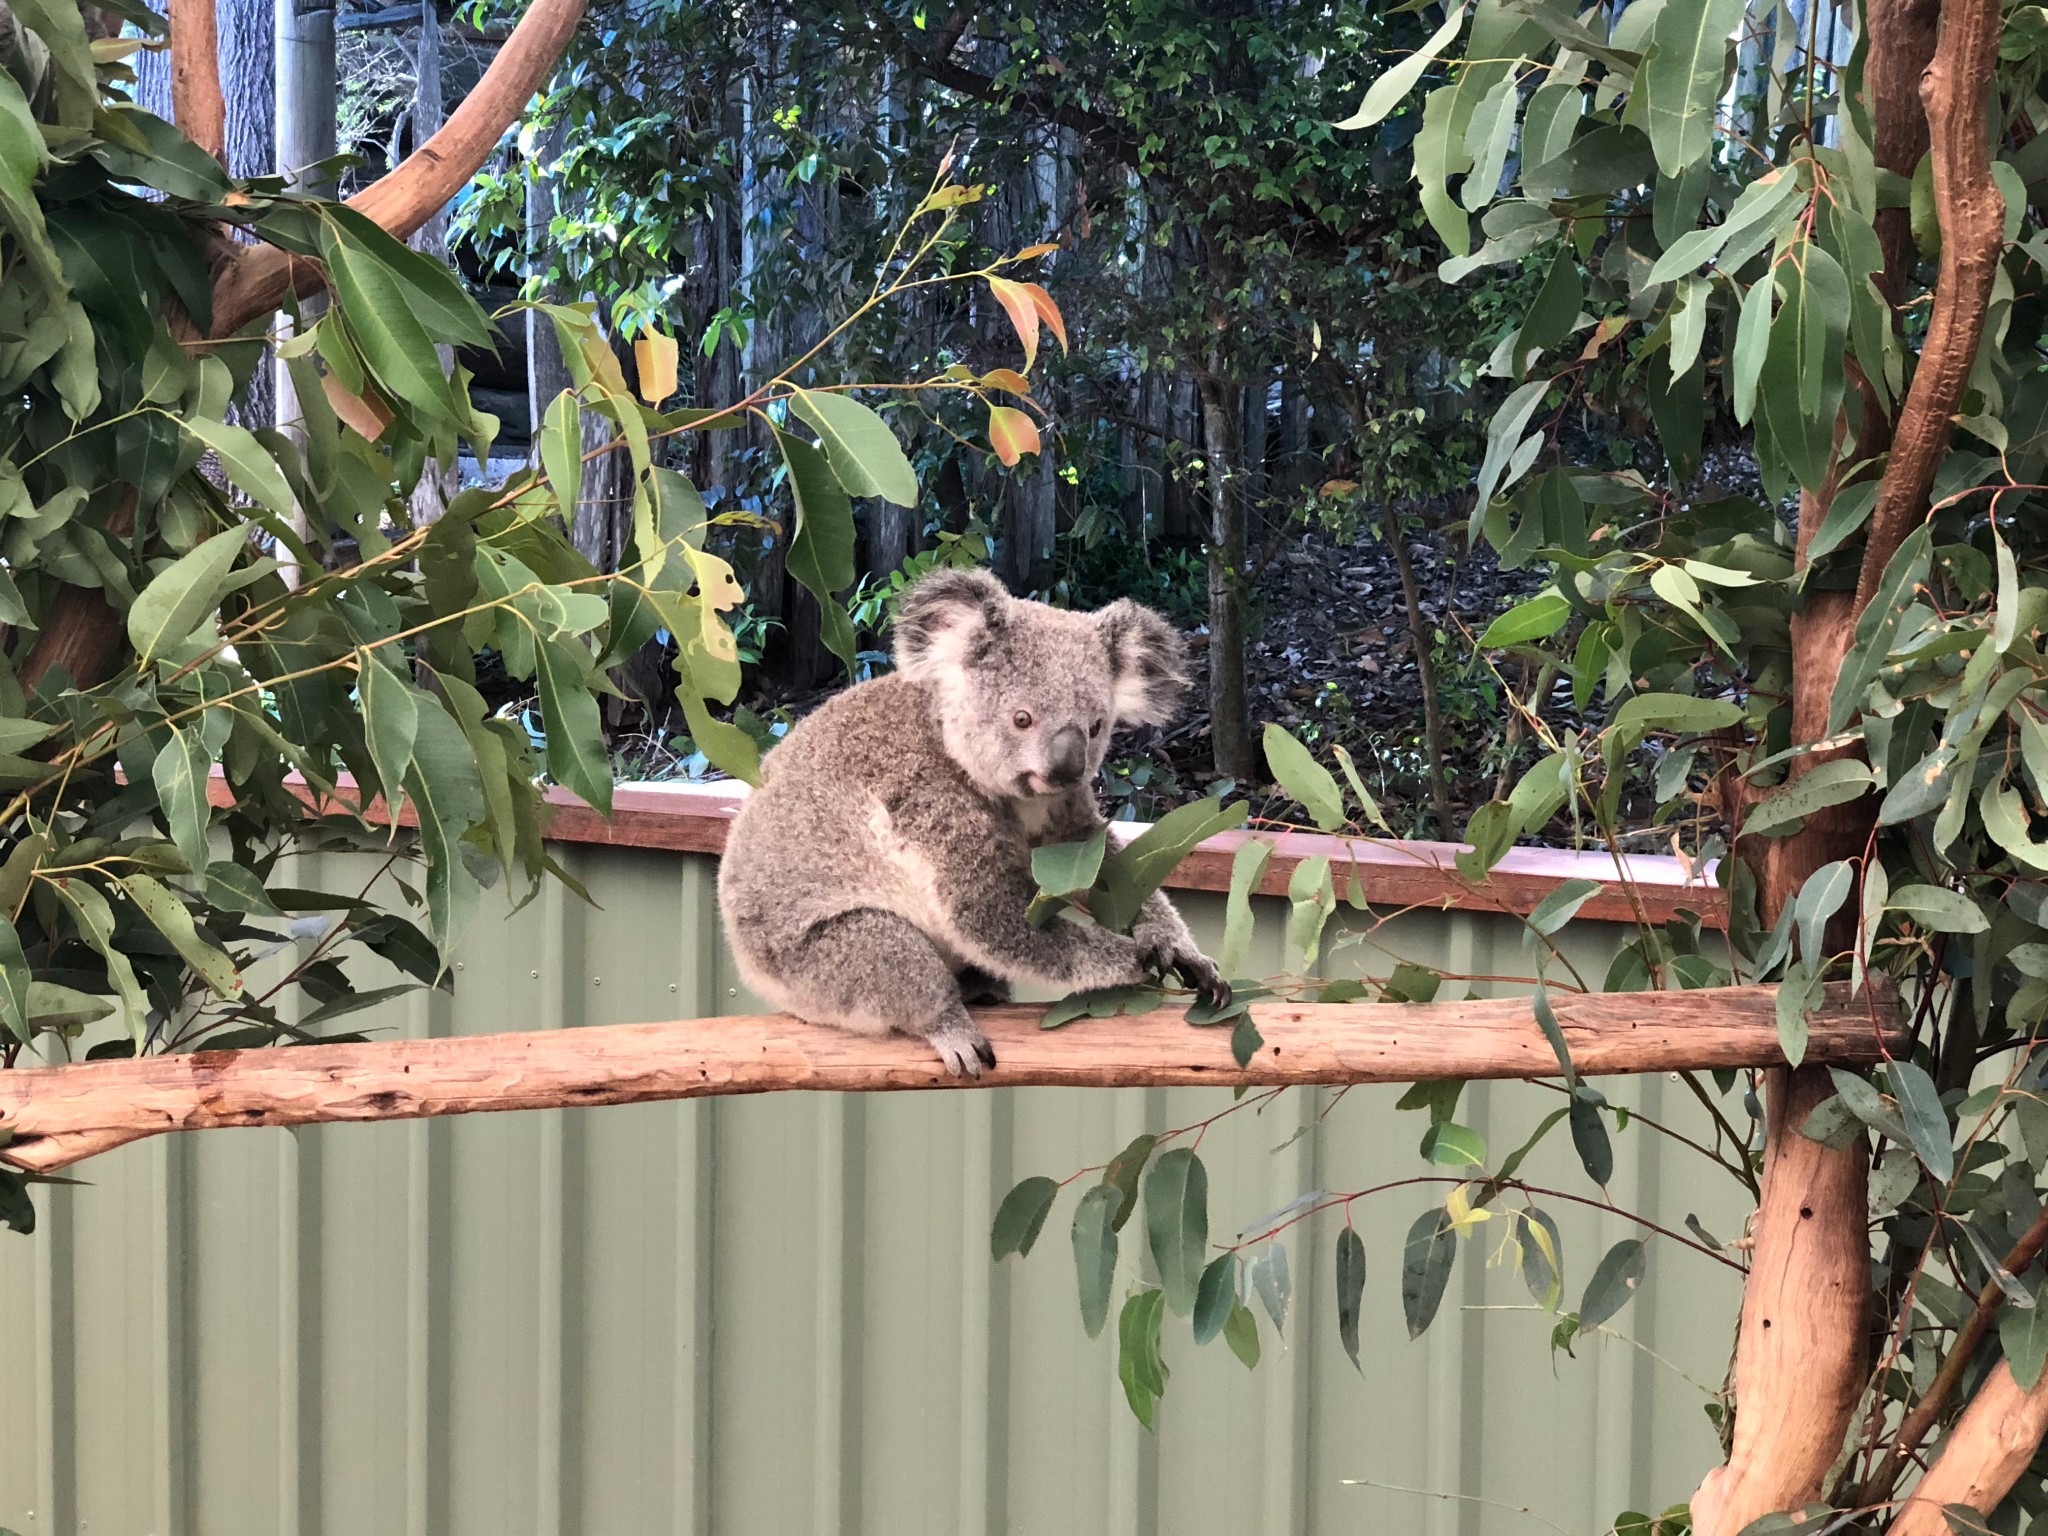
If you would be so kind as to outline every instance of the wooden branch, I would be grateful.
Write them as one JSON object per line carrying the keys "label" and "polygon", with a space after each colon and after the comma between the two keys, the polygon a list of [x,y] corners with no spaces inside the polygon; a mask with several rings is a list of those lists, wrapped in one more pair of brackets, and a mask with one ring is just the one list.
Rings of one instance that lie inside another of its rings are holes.
{"label": "wooden branch", "polygon": [[[1904,1465],[1939,1420],[1972,1361],[1976,1348],[2004,1299],[2003,1287],[1988,1282],[1980,1290],[1974,1311],[1958,1334],[1933,1382],[1902,1421],[1887,1455],[1856,1496],[1857,1506],[1872,1507],[1887,1501]],[[2000,1267],[2013,1276],[2024,1275],[2048,1244],[2048,1209],[2044,1209],[2000,1263]]]}
{"label": "wooden branch", "polygon": [[2048,1372],[2029,1391],[2021,1392],[2006,1362],[2000,1359],[1948,1435],[1937,1460],[1903,1502],[1888,1529],[1891,1536],[1949,1536],[1952,1530],[1943,1513],[1944,1506],[1961,1503],[1988,1515],[2001,1503],[2033,1460],[2048,1432]]}
{"label": "wooden branch", "polygon": [[[742,1016],[674,1023],[170,1055],[0,1072],[0,1129],[13,1137],[0,1156],[17,1167],[47,1172],[114,1143],[164,1131],[408,1118],[487,1111],[584,1106],[786,1090],[866,1091],[1009,1086],[1276,1085],[1556,1076],[1558,1063],[1525,998],[1416,1005],[1263,1004],[1251,1010],[1265,1043],[1246,1070],[1234,1066],[1227,1029],[1192,1029],[1172,1010],[1040,1029],[1040,1005],[979,1009],[976,1017],[996,1048],[999,1066],[978,1080],[950,1078],[921,1041],[867,1037],[774,1016]],[[1552,1002],[1577,1069],[1588,1075],[1760,1066],[1778,1058],[1774,987],[1747,987],[1686,992],[1555,996]],[[1891,993],[1836,984],[1810,1020],[1809,1059],[1846,1064],[1872,1062],[1905,1044]]]}
{"label": "wooden branch", "polygon": [[1729,1463],[1707,1475],[1691,1503],[1696,1536],[1734,1536],[1764,1514],[1800,1507],[1821,1496],[1825,1478],[1838,1455],[1866,1377],[1862,1354],[1868,1296],[1867,1150],[1860,1136],[1849,1151],[1833,1151],[1796,1133],[1812,1109],[1834,1093],[1826,1071],[1812,1065],[1770,1072],[1766,1092],[1770,1129],[1734,1370],[1735,1420]]}
{"label": "wooden branch", "polygon": [[[474,88],[433,136],[397,167],[348,202],[396,238],[406,239],[448,202],[468,182],[555,69],[585,11],[586,0],[534,0]],[[326,279],[316,263],[291,257],[273,245],[246,247],[215,287],[213,336],[233,335],[255,319],[279,309],[289,293],[304,295],[323,289]]]}
{"label": "wooden branch", "polygon": [[226,116],[219,66],[219,48],[215,0],[168,0],[168,24],[171,58],[173,113],[178,129],[216,159],[225,163]]}
{"label": "wooden branch", "polygon": [[1954,419],[1976,358],[2003,243],[2004,203],[1992,174],[1986,120],[2002,17],[1999,0],[1948,0],[1941,8],[1939,40],[1919,86],[1930,136],[1934,206],[1942,236],[1941,260],[1927,335],[1898,423],[1871,522],[1857,589],[1857,612],[1868,605],[1893,554],[1925,513],[1936,472],[1952,437]]}

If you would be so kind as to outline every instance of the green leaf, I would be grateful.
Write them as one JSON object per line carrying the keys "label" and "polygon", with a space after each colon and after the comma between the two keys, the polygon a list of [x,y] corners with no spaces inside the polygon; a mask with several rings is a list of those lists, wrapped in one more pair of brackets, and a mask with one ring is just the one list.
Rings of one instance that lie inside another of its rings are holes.
{"label": "green leaf", "polygon": [[1980,907],[1964,894],[1942,887],[1925,884],[1912,884],[1893,889],[1886,910],[1902,914],[1927,931],[1962,934],[1973,934],[1987,931],[1989,923]]}
{"label": "green leaf", "polygon": [[1062,897],[1078,894],[1092,887],[1102,864],[1106,846],[1106,827],[1098,827],[1088,839],[1082,842],[1046,845],[1035,848],[1032,853],[1032,872],[1039,891],[1044,896]]}
{"label": "green leaf", "polygon": [[167,725],[170,740],[158,753],[152,766],[152,780],[170,835],[192,869],[206,869],[209,859],[207,832],[211,815],[207,797],[212,758],[199,728]]}
{"label": "green leaf", "polygon": [[1945,1183],[1952,1178],[1956,1168],[1949,1124],[1935,1085],[1924,1069],[1909,1060],[1895,1059],[1889,1066],[1891,1083],[1914,1152],[1938,1182]]}
{"label": "green leaf", "polygon": [[61,901],[68,907],[80,935],[104,960],[109,981],[121,998],[131,1039],[140,1047],[147,1027],[148,1002],[128,955],[115,943],[113,913],[103,893],[78,876],[57,878],[51,883]]}
{"label": "green leaf", "polygon": [[546,477],[566,520],[573,526],[582,493],[582,448],[580,407],[572,391],[563,390],[547,407],[539,444],[542,464]]}
{"label": "green leaf", "polygon": [[172,891],[148,875],[137,873],[124,876],[118,885],[155,928],[166,938],[203,982],[221,997],[237,997],[243,993],[243,978],[230,956],[200,937],[190,910]]}
{"label": "green leaf", "polygon": [[[1646,287],[1658,285],[1692,273],[1703,264],[1715,263],[1732,274],[1774,238],[1800,202],[1798,176],[1789,169],[1776,169],[1744,188],[1722,225],[1690,231],[1678,237],[1652,266],[1644,281]],[[1768,299],[1769,282],[1762,284]]]}
{"label": "green leaf", "polygon": [[1188,853],[1205,839],[1241,825],[1249,810],[1243,802],[1225,806],[1207,797],[1175,809],[1105,860],[1091,911],[1097,923],[1115,932],[1128,932],[1144,903],[1163,883]]}
{"label": "green leaf", "polygon": [[364,718],[365,734],[377,775],[393,814],[402,802],[404,776],[410,764],[420,711],[419,693],[368,650],[358,650],[357,687]]}
{"label": "green leaf", "polygon": [[1240,1069],[1247,1068],[1264,1044],[1263,1038],[1248,1013],[1239,1018],[1232,1032],[1231,1048],[1234,1061]]}
{"label": "green leaf", "polygon": [[26,1235],[34,1233],[36,1222],[36,1211],[23,1178],[11,1169],[0,1167],[0,1224],[18,1233]]}
{"label": "green leaf", "polygon": [[1480,637],[1478,644],[1483,648],[1498,648],[1546,638],[1560,631],[1571,615],[1571,604],[1556,592],[1546,592],[1519,604],[1494,620]]}
{"label": "green leaf", "polygon": [[1520,458],[1524,432],[1549,386],[1548,379],[1539,379],[1523,385],[1511,393],[1496,412],[1489,427],[1487,445],[1478,480],[1473,517],[1478,518],[1495,495],[1509,486],[1518,475],[1510,474],[1511,466]]}
{"label": "green leaf", "polygon": [[1578,1080],[1576,1070],[1570,1056],[1568,1045],[1547,995],[1547,991],[1539,982],[1532,995],[1532,1006],[1535,1019],[1552,1048],[1567,1086],[1576,1090]]}
{"label": "green leaf", "polygon": [[1265,838],[1251,837],[1239,845],[1233,855],[1230,887],[1227,899],[1225,932],[1217,962],[1224,976],[1235,976],[1243,974],[1256,928],[1251,899],[1272,856],[1275,844]]}
{"label": "green leaf", "polygon": [[1255,1315],[1241,1303],[1233,1301],[1230,1313],[1224,1325],[1223,1334],[1226,1343],[1233,1353],[1248,1370],[1256,1369],[1261,1355],[1260,1342]]}
{"label": "green leaf", "polygon": [[333,291],[370,372],[392,404],[426,413],[452,425],[458,414],[449,377],[444,373],[434,343],[416,315],[409,286],[340,225],[331,222],[323,228],[322,254]]}
{"label": "green leaf", "polygon": [[1527,919],[1528,927],[1538,934],[1547,936],[1555,933],[1572,920],[1585,903],[1601,893],[1604,888],[1597,882],[1575,877],[1560,883],[1531,911]]}
{"label": "green leaf", "polygon": [[[1387,836],[1392,837],[1393,831],[1373,796],[1367,791],[1350,752],[1341,744],[1335,744],[1332,749],[1365,819],[1381,829]],[[1354,898],[1354,905],[1360,905]]]}
{"label": "green leaf", "polygon": [[1413,89],[1427,67],[1457,36],[1462,27],[1466,7],[1461,3],[1447,14],[1439,29],[1417,50],[1401,59],[1376,79],[1368,89],[1357,112],[1333,126],[1341,130],[1353,130],[1371,127],[1385,119]]}
{"label": "green leaf", "polygon": [[1910,1144],[1912,1137],[1901,1116],[1890,1107],[1872,1084],[1863,1078],[1843,1069],[1830,1067],[1830,1076],[1839,1097],[1854,1115],[1872,1130],[1902,1144]]}
{"label": "green leaf", "polygon": [[[1547,1311],[1555,1313],[1561,1301],[1563,1277],[1561,1257],[1562,1239],[1554,1219],[1536,1207],[1523,1209],[1517,1232],[1520,1272],[1532,1296]],[[1545,1123],[1554,1123],[1554,1115]]]}
{"label": "green leaf", "polygon": [[1140,1177],[1157,1142],[1157,1136],[1150,1133],[1140,1133],[1105,1168],[1101,1182],[1116,1189],[1119,1197],[1112,1224],[1120,1232],[1133,1212],[1137,1200]]}
{"label": "green leaf", "polygon": [[1584,1169],[1590,1179],[1604,1188],[1612,1179],[1614,1162],[1611,1144],[1605,1125],[1599,1114],[1600,1101],[1587,1086],[1581,1084],[1574,1089],[1569,1106],[1569,1122],[1572,1138]]}
{"label": "green leaf", "polygon": [[1252,1264],[1250,1274],[1253,1287],[1275,1328],[1276,1333],[1282,1333],[1291,1289],[1287,1252],[1283,1244],[1275,1242],[1269,1245],[1259,1259]]}
{"label": "green leaf", "polygon": [[1280,726],[1269,722],[1264,729],[1263,748],[1268,766],[1283,791],[1305,808],[1321,832],[1334,832],[1345,824],[1343,800],[1336,778],[1314,758],[1304,746]]}
{"label": "green leaf", "polygon": [[1827,958],[1825,943],[1825,926],[1840,909],[1854,885],[1855,873],[1853,863],[1839,859],[1818,869],[1803,882],[1794,904],[1794,911],[1799,940],[1799,952],[1817,972]]}
{"label": "green leaf", "polygon": [[1148,1430],[1152,1429],[1156,1402],[1163,1393],[1168,1372],[1160,1356],[1160,1337],[1164,1314],[1164,1295],[1158,1289],[1146,1289],[1128,1298],[1119,1318],[1119,1376],[1133,1413]]}
{"label": "green leaf", "polygon": [[126,617],[129,637],[140,661],[147,663],[184,642],[215,610],[230,585],[232,567],[248,543],[247,530],[238,526],[213,535],[156,575],[138,594]]}
{"label": "green leaf", "polygon": [[1824,983],[1816,964],[1803,962],[1789,968],[1778,987],[1775,999],[1775,1015],[1781,1049],[1788,1064],[1796,1068],[1803,1063],[1809,1037],[1808,1014],[1824,999]]}
{"label": "green leaf", "polygon": [[184,430],[217,455],[230,480],[250,498],[283,519],[290,519],[296,511],[296,500],[283,473],[272,456],[249,430],[240,426],[195,416],[178,418]]}
{"label": "green leaf", "polygon": [[1456,1260],[1456,1238],[1447,1213],[1437,1206],[1425,1210],[1411,1226],[1405,1242],[1401,1287],[1402,1304],[1409,1336],[1415,1339],[1428,1329],[1437,1311]]}
{"label": "green leaf", "polygon": [[1288,942],[1302,957],[1302,970],[1312,967],[1320,950],[1323,931],[1337,908],[1330,861],[1327,855],[1315,855],[1300,861],[1290,876],[1288,891],[1290,903]]}
{"label": "green leaf", "polygon": [[1232,1310],[1236,1305],[1236,1256],[1226,1252],[1212,1260],[1203,1272],[1198,1288],[1192,1327],[1194,1342],[1205,1346],[1222,1332]]}
{"label": "green leaf", "polygon": [[1192,1312],[1206,1258],[1208,1227],[1206,1170],[1192,1148],[1173,1148],[1156,1158],[1144,1182],[1149,1247],[1169,1306],[1179,1316]]}
{"label": "green leaf", "polygon": [[541,638],[535,646],[536,674],[547,741],[547,759],[551,775],[598,811],[610,814],[613,778],[598,705],[586,681],[591,664],[589,653],[576,640]]}
{"label": "green leaf", "polygon": [[1580,1332],[1590,1331],[1612,1318],[1631,1300],[1643,1277],[1646,1266],[1646,1250],[1643,1241],[1631,1239],[1618,1242],[1606,1253],[1589,1281],[1578,1311]]}
{"label": "green leaf", "polygon": [[916,507],[919,498],[915,473],[891,429],[875,411],[846,394],[792,389],[791,409],[817,431],[831,468],[850,496],[877,496],[903,507]]}
{"label": "green leaf", "polygon": [[1716,111],[1723,89],[1730,37],[1745,15],[1745,0],[1669,0],[1657,13],[1649,29],[1644,59],[1635,76],[1635,88],[1643,97],[1641,113],[1660,171],[1673,177],[1708,154],[1713,142]]}
{"label": "green leaf", "polygon": [[1113,1186],[1097,1185],[1085,1192],[1077,1207],[1071,1230],[1082,1318],[1088,1338],[1098,1337],[1105,1323],[1119,1248],[1115,1218],[1119,1195]]}
{"label": "green leaf", "polygon": [[428,861],[426,880],[430,928],[444,965],[450,958],[455,942],[475,910],[480,888],[462,853],[461,844],[470,828],[485,819],[486,804],[474,754],[460,726],[439,706],[420,712],[411,765],[404,782],[418,816],[421,842]]}
{"label": "green leaf", "polygon": [[2002,1310],[1999,1320],[2000,1342],[2016,1385],[2024,1392],[2030,1392],[2042,1375],[2044,1363],[2048,1363],[2048,1303],[2048,1283],[2035,1291],[2035,1304],[2031,1307],[2007,1307]]}
{"label": "green leaf", "polygon": [[1054,1180],[1043,1176],[1035,1176],[1021,1181],[1006,1195],[995,1216],[991,1231],[992,1258],[999,1262],[1012,1253],[1025,1257],[1034,1245],[1057,1195],[1059,1186]]}
{"label": "green leaf", "polygon": [[23,950],[17,929],[7,913],[0,909],[0,1019],[20,1043],[28,1044],[32,1037],[32,1014],[31,997],[33,975]]}
{"label": "green leaf", "polygon": [[1465,209],[1477,212],[1498,196],[1509,150],[1512,144],[1520,98],[1516,77],[1509,72],[1490,88],[1478,103],[1466,128],[1466,150],[1474,165],[1465,178],[1460,200]]}
{"label": "green leaf", "polygon": [[855,530],[850,500],[819,448],[777,428],[775,435],[788,468],[796,512],[796,527],[787,547],[787,572],[816,597],[823,617],[822,642],[851,670],[855,669],[857,640],[848,617],[834,595],[854,583],[856,575],[854,556]]}
{"label": "green leaf", "polygon": [[1340,1340],[1355,1369],[1362,1371],[1360,1360],[1360,1321],[1367,1264],[1364,1246],[1355,1229],[1348,1225],[1340,1231],[1336,1243],[1336,1292]]}
{"label": "green leaf", "polygon": [[1483,1167],[1486,1160],[1486,1141],[1480,1133],[1466,1126],[1449,1121],[1432,1125],[1425,1133],[1420,1147],[1423,1157],[1436,1164],[1453,1167],[1467,1166]]}
{"label": "green leaf", "polygon": [[1739,314],[1731,359],[1734,412],[1738,423],[1749,424],[1753,417],[1758,389],[1768,352],[1776,286],[1774,278],[1768,273],[1753,284],[1745,296]]}
{"label": "green leaf", "polygon": [[1797,828],[1803,818],[1828,807],[1853,801],[1868,792],[1874,780],[1870,769],[1861,762],[1845,759],[1823,763],[1756,802],[1745,815],[1741,830],[1745,836],[1777,835]]}
{"label": "green leaf", "polygon": [[1931,558],[1931,527],[1924,523],[1911,531],[1888,563],[1872,599],[1858,620],[1855,642],[1843,664],[1831,696],[1827,734],[1838,735],[1859,710],[1889,657],[1892,641],[1912,593],[1926,577]]}

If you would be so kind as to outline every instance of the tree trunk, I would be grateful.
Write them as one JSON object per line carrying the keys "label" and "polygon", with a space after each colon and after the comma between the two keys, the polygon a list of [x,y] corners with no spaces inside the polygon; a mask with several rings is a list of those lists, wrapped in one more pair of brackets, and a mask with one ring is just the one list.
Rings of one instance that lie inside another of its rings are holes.
{"label": "tree trunk", "polygon": [[1245,501],[1233,479],[1237,445],[1238,387],[1225,381],[1216,369],[1221,359],[1212,359],[1212,370],[1199,379],[1203,432],[1203,448],[1210,507],[1209,570],[1209,692],[1213,761],[1216,772],[1248,786],[1259,774],[1259,761],[1249,729],[1245,647],[1247,531]]}
{"label": "tree trunk", "polygon": [[[219,0],[218,23],[221,74],[226,101],[226,163],[230,174],[240,179],[272,175],[276,169],[276,8],[273,0]],[[258,365],[234,411],[240,424],[250,427],[275,425],[277,412],[272,369]]]}
{"label": "tree trunk", "polygon": [[1421,608],[1420,591],[1399,506],[1382,502],[1382,527],[1399,574],[1424,713],[1425,739],[1428,759],[1427,776],[1431,803],[1437,819],[1437,836],[1448,839],[1455,836],[1456,821],[1445,771],[1451,759],[1442,719],[1434,655],[1434,627]]}
{"label": "tree trunk", "polygon": [[[441,58],[441,24],[435,0],[422,0],[412,113],[412,141],[417,146],[440,129],[445,119]],[[410,498],[410,513],[416,526],[434,522],[442,516],[459,487],[458,466],[452,459],[445,465],[429,459]],[[444,206],[429,217],[409,242],[412,248],[445,265],[448,258],[448,212]],[[446,344],[435,347],[444,375],[453,374],[454,349]]]}
{"label": "tree trunk", "polygon": [[[332,177],[306,172],[336,154],[336,51],[333,7],[310,0],[275,0],[276,170],[303,189],[320,195],[333,195]],[[301,413],[294,383],[282,360],[276,361],[273,373],[276,422],[289,433],[297,432]],[[310,324],[325,307],[324,295],[301,300],[298,313]],[[281,314],[275,323],[280,334],[290,333],[291,319]],[[302,536],[309,531],[302,510],[292,520]],[[296,585],[297,567],[287,564],[283,573],[288,583]]]}

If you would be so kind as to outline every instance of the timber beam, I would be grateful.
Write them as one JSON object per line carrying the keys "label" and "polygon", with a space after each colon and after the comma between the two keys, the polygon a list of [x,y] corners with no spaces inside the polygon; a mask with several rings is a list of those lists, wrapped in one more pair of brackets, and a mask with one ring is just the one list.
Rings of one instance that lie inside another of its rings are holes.
{"label": "timber beam", "polygon": [[[504,1110],[575,1107],[790,1090],[861,1091],[982,1087],[1267,1086],[1557,1077],[1560,1065],[1526,998],[1401,1005],[1260,1003],[1249,1012],[1264,1042],[1244,1069],[1231,1057],[1230,1028],[1190,1028],[1176,1010],[1077,1021],[1055,1031],[1041,1029],[1042,1005],[976,1010],[1000,1063],[978,1079],[951,1079],[921,1041],[860,1036],[776,1016],[735,1016],[695,1021],[154,1056],[0,1072],[0,1158],[27,1171],[48,1172],[110,1147],[164,1131],[399,1119]],[[1550,996],[1575,1069],[1585,1076],[1781,1065],[1773,986],[1676,992]],[[1906,1047],[1895,999],[1888,990],[1835,983],[1809,1021],[1808,1063],[1867,1065]]]}

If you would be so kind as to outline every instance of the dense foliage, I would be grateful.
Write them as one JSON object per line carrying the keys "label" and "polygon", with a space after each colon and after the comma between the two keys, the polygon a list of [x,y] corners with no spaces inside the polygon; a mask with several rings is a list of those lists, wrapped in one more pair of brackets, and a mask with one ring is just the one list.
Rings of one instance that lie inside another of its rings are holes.
{"label": "dense foliage", "polygon": [[[691,483],[660,460],[662,444],[719,412],[656,412],[635,397],[607,340],[585,309],[548,308],[574,383],[547,407],[535,468],[459,495],[438,519],[415,521],[408,496],[426,466],[467,447],[484,463],[496,423],[472,405],[464,372],[445,373],[436,345],[488,346],[490,322],[455,279],[345,206],[284,194],[273,180],[234,184],[211,157],[127,98],[133,40],[93,37],[73,0],[16,6],[0,40],[0,618],[6,624],[0,686],[0,1063],[64,1057],[102,1018],[119,1027],[93,1055],[331,1038],[331,1022],[403,986],[358,991],[342,961],[364,949],[396,967],[403,985],[435,984],[486,886],[503,879],[519,902],[555,867],[542,842],[542,777],[605,809],[613,781],[598,716],[609,669],[665,629],[694,735],[731,773],[753,774],[753,740],[708,712],[739,687],[738,644],[722,617],[741,597],[727,562],[703,548],[709,517]],[[772,379],[721,414],[768,421],[796,495],[790,569],[822,596],[852,583],[850,495],[915,496],[911,467],[882,419],[846,392],[795,390]],[[231,424],[228,407],[253,368],[268,365],[264,335],[212,339],[215,282],[233,229],[320,264],[335,302],[276,349],[295,384],[299,414],[284,431]],[[565,517],[579,501],[586,414],[631,462],[631,555],[619,571],[594,570],[569,540]],[[908,239],[855,318],[932,274],[920,265],[976,191],[943,182],[913,210]],[[376,850],[370,884],[342,893],[295,889],[281,855],[306,846]],[[483,669],[529,680],[539,697],[545,747],[485,705]],[[973,274],[1021,302],[1017,323],[1036,337],[1042,291],[988,267]],[[34,1217],[16,1174],[0,1170],[0,1217],[25,1228]],[[1029,392],[1014,371],[990,385],[964,372],[927,388]],[[393,843],[386,817],[402,808],[419,838]]]}
{"label": "dense foliage", "polygon": [[[1716,869],[1734,914],[1726,948],[1685,923],[1640,929],[1604,978],[1560,976],[1547,940],[1591,893],[1566,887],[1527,920],[1543,989],[1647,990],[1775,980],[1785,1059],[1801,1062],[1808,1011],[1831,980],[1862,990],[1881,972],[1902,984],[1915,1044],[1869,1079],[1843,1071],[1798,1133],[1868,1163],[1870,1331],[1862,1396],[1804,1530],[1877,1519],[1995,1377],[2034,1390],[2044,1363],[2041,1172],[2048,1167],[2040,1037],[2048,1017],[2048,667],[2040,647],[2048,595],[2038,493],[2048,461],[2042,348],[2038,12],[2011,14],[1993,59],[1938,58],[1924,86],[1936,149],[1898,126],[1918,101],[1873,99],[1864,82],[1872,49],[1906,50],[1856,9],[1842,28],[1779,6],[1667,0],[1607,12],[1481,0],[1428,19],[1426,40],[1369,84],[1353,130],[1402,112],[1414,127],[1413,177],[1453,285],[1513,263],[1545,275],[1491,367],[1510,387],[1489,428],[1470,531],[1509,563],[1547,566],[1550,585],[1493,624],[1482,643],[1569,682],[1579,726],[1528,713],[1542,756],[1469,822],[1463,869],[1477,879],[1521,836],[1566,811],[1590,841],[1619,849],[1621,786],[1647,753],[1671,850]],[[1250,1298],[1271,1293],[1272,1249],[1209,1252],[1200,1160],[1176,1132],[1126,1148],[1083,1198],[1073,1226],[1084,1322],[1103,1326],[1120,1229],[1142,1185],[1158,1288],[1141,1281],[1122,1311],[1122,1376],[1142,1419],[1163,1387],[1160,1323],[1175,1313],[1255,1359]],[[1526,1148],[1498,1158],[1456,1120],[1456,1083],[1410,1095],[1431,1116],[1422,1156],[1463,1172],[1409,1232],[1399,1292],[1413,1332],[1426,1326],[1476,1211],[1508,1217],[1532,1288],[1554,1310],[1566,1295],[1552,1232],[1514,1176]],[[1323,828],[1369,834],[1372,806],[1304,753],[1269,741],[1267,760]],[[1756,1085],[1724,1077],[1710,1096],[1718,1160],[1753,1189],[1766,1144]],[[2048,1507],[2040,1461],[1980,1509],[1950,1505],[1950,1529],[2012,1531]],[[1592,1270],[1570,1330],[1609,1318],[1642,1274],[1642,1243],[1627,1242]],[[1708,427],[1753,441],[1761,499],[1696,479]],[[1310,864],[1296,880],[1295,950],[1307,972],[1344,872]],[[1594,1184],[1610,1169],[1598,1092],[1577,1081],[1558,1038],[1572,1132]],[[1636,411],[1655,422],[1655,455],[1586,457],[1586,419]],[[1028,1249],[1055,1191],[1047,1179],[1018,1187],[996,1225],[997,1254]],[[1348,1232],[1337,1254],[1338,1327],[1356,1340],[1363,1253]],[[1972,179],[1996,189],[1986,255],[1972,268]],[[1233,928],[1247,920],[1248,851],[1233,896]],[[1411,970],[1368,995],[1417,996]],[[1302,996],[1333,991],[1295,975]]]}

